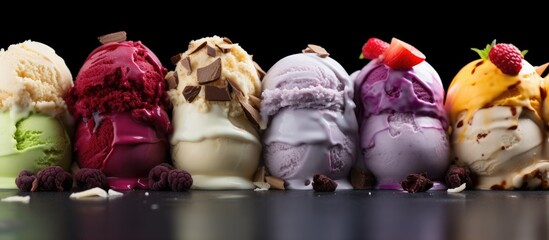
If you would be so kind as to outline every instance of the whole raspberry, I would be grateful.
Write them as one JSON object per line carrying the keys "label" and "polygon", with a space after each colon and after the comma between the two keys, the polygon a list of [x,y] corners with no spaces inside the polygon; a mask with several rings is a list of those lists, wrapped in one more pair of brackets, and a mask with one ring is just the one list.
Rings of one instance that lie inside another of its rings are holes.
{"label": "whole raspberry", "polygon": [[490,50],[489,55],[490,61],[495,65],[505,74],[512,75],[512,76],[517,75],[520,71],[522,67],[522,61],[524,58],[519,49],[513,45],[504,43],[495,44]]}
{"label": "whole raspberry", "polygon": [[371,60],[378,58],[381,54],[383,54],[388,47],[389,47],[389,43],[377,38],[369,38],[365,44],[363,45],[362,52],[360,58],[365,58]]}
{"label": "whole raspberry", "polygon": [[192,176],[186,171],[181,169],[174,169],[169,171],[168,178],[168,182],[170,187],[172,191],[184,191],[188,190],[192,186],[193,182]]}
{"label": "whole raspberry", "polygon": [[405,180],[401,182],[401,185],[404,190],[409,192],[410,193],[420,192],[424,192],[428,190],[433,187],[433,182],[429,179],[427,178],[426,173],[422,173],[420,174],[411,174],[407,176]]}
{"label": "whole raspberry", "polygon": [[24,171],[21,171],[15,181],[17,186],[19,190],[27,192],[31,191],[33,181],[36,179],[35,175],[31,172],[27,170],[22,170]]}
{"label": "whole raspberry", "polygon": [[313,176],[313,181],[312,186],[313,184],[313,189],[318,192],[332,192],[336,190],[338,184],[327,176],[319,174],[317,174]]}
{"label": "whole raspberry", "polygon": [[445,178],[446,182],[448,188],[456,188],[460,186],[464,183],[466,183],[467,188],[472,188],[474,185],[476,181],[476,176],[472,173],[470,169],[466,167],[462,167],[455,165],[451,165],[447,173]]}
{"label": "whole raspberry", "polygon": [[173,168],[171,165],[163,163],[152,168],[149,172],[148,179],[149,177],[149,187],[151,190],[158,191],[165,191],[169,190],[168,178],[168,174]]}
{"label": "whole raspberry", "polygon": [[86,190],[91,189],[97,187],[105,189],[109,188],[108,187],[107,182],[107,178],[106,176],[101,170],[97,169],[86,168],[82,168],[76,172],[74,177],[76,184],[77,188],[81,190]]}
{"label": "whole raspberry", "polygon": [[62,168],[58,166],[50,166],[41,170],[36,174],[36,178],[33,184],[31,191],[66,191],[72,189],[73,180],[72,176],[68,173]]}

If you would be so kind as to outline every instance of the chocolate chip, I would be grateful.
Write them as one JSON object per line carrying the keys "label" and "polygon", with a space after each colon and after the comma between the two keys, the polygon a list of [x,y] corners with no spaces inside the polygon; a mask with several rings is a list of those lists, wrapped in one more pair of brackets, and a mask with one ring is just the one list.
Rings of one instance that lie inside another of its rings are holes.
{"label": "chocolate chip", "polygon": [[316,53],[319,57],[324,58],[329,56],[329,53],[323,48],[317,45],[312,44],[308,44],[307,48],[303,50],[303,53]]}
{"label": "chocolate chip", "polygon": [[113,42],[119,42],[126,41],[127,37],[126,35],[127,35],[125,31],[118,31],[120,32],[116,32],[100,36],[98,39],[99,40],[101,44],[105,44]]}
{"label": "chocolate chip", "polygon": [[192,71],[191,61],[190,57],[187,57],[181,60],[181,64],[187,71],[187,75],[191,75]]}
{"label": "chocolate chip", "polygon": [[198,51],[207,45],[207,41],[204,41],[198,45],[194,50],[189,53],[192,54]]}
{"label": "chocolate chip", "polygon": [[233,46],[233,44],[230,44],[222,43],[220,44],[216,44],[216,46],[221,52],[226,53],[230,52]]}
{"label": "chocolate chip", "polygon": [[233,43],[229,38],[225,37],[223,39],[224,42],[230,43],[228,44],[233,44]]}
{"label": "chocolate chip", "polygon": [[221,70],[222,66],[220,57],[219,59],[218,57],[215,61],[208,65],[197,70],[197,76],[199,84],[203,85],[212,82],[219,80],[221,76]]}
{"label": "chocolate chip", "polygon": [[211,57],[216,57],[217,55],[216,50],[217,49],[213,47],[208,44],[207,45],[207,54]]}
{"label": "chocolate chip", "polygon": [[185,86],[185,87],[182,93],[183,93],[184,98],[190,103],[194,100],[201,90],[201,86]]}
{"label": "chocolate chip", "polygon": [[213,101],[229,101],[232,99],[231,98],[227,89],[227,88],[224,87],[224,88],[213,86],[205,86],[205,96],[206,100]]}
{"label": "chocolate chip", "polygon": [[170,58],[171,61],[173,65],[177,65],[177,64],[181,59],[181,53],[179,53],[175,55]]}
{"label": "chocolate chip", "polygon": [[177,74],[175,71],[171,71],[169,72],[168,72],[165,78],[168,84],[168,88],[171,89],[169,90],[177,88],[179,82]]}
{"label": "chocolate chip", "polygon": [[260,79],[264,79],[263,78],[266,74],[266,73],[254,60],[253,62],[254,66],[256,70],[258,73]]}

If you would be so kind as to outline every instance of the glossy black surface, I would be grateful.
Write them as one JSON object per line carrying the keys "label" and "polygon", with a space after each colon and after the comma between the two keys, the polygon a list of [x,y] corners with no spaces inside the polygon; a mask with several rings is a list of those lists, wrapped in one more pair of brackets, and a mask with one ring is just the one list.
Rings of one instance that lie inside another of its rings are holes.
{"label": "glossy black surface", "polygon": [[[318,193],[310,191],[272,191],[264,192],[242,191],[192,191],[183,193],[132,191],[119,198],[103,200],[97,199],[71,200],[68,193],[32,193],[30,204],[0,202],[0,239],[549,239],[549,192],[468,191],[456,194],[449,194],[442,191],[411,194],[397,191],[364,191],[341,191],[334,193]],[[0,198],[15,195],[17,191],[0,190]]]}

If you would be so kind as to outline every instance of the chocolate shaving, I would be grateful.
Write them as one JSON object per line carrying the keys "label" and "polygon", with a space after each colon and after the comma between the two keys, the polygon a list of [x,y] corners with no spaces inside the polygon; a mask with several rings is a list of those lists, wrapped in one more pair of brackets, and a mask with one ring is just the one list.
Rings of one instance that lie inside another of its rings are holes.
{"label": "chocolate shaving", "polygon": [[285,190],[285,184],[284,180],[281,179],[273,176],[265,176],[265,180],[269,185],[270,183],[271,188],[281,190]]}
{"label": "chocolate shaving", "polygon": [[185,87],[182,93],[183,93],[184,98],[190,103],[193,101],[200,92],[201,90],[201,86],[185,86]]}
{"label": "chocolate shaving", "polygon": [[168,72],[165,78],[166,82],[167,80],[169,90],[177,88],[179,81],[177,74],[175,71],[172,71]]}
{"label": "chocolate shaving", "polygon": [[302,51],[304,53],[316,53],[319,57],[324,58],[329,56],[330,54],[323,48],[317,45],[312,44],[308,44],[307,48]]}
{"label": "chocolate shaving", "polygon": [[197,46],[194,50],[189,53],[192,54],[198,51],[207,45],[207,41],[202,41],[204,42],[200,43],[201,44]]}
{"label": "chocolate shaving", "polygon": [[216,46],[221,52],[226,53],[230,52],[233,46],[234,45],[230,44],[223,43],[221,44],[216,44]]}
{"label": "chocolate shaving", "polygon": [[207,54],[211,57],[216,57],[217,55],[216,50],[217,49],[213,47],[208,44],[207,45]]}
{"label": "chocolate shaving", "polygon": [[175,55],[170,58],[171,61],[173,65],[177,65],[177,64],[181,59],[181,53],[179,53]]}
{"label": "chocolate shaving", "polygon": [[264,79],[263,78],[266,74],[266,73],[254,60],[253,62],[254,66],[256,70],[258,73],[260,79]]}
{"label": "chocolate shaving", "polygon": [[251,105],[245,101],[245,100],[241,93],[238,98],[239,101],[246,116],[250,121],[255,122],[258,126],[261,125],[261,117],[258,110],[256,109]]}
{"label": "chocolate shaving", "polygon": [[216,59],[216,60],[207,66],[198,69],[197,72],[197,76],[199,84],[203,85],[212,82],[219,80],[221,76],[221,70],[222,66],[220,57]]}
{"label": "chocolate shaving", "polygon": [[233,43],[229,38],[225,37],[223,39],[224,42],[230,43],[228,44],[233,44]]}
{"label": "chocolate shaving", "polygon": [[214,86],[208,86],[210,85],[206,86],[205,87],[205,96],[206,100],[213,101],[229,101],[232,99],[231,98],[227,89],[228,88],[222,88]]}
{"label": "chocolate shaving", "polygon": [[119,42],[126,41],[127,37],[127,35],[125,31],[118,31],[120,32],[116,32],[100,36],[98,38],[101,44],[105,44],[115,42]]}
{"label": "chocolate shaving", "polygon": [[265,182],[266,171],[265,166],[260,166],[256,171],[253,178],[253,182]]}
{"label": "chocolate shaving", "polygon": [[187,71],[187,75],[191,75],[192,72],[191,61],[190,57],[185,57],[187,58],[182,59],[181,64]]}

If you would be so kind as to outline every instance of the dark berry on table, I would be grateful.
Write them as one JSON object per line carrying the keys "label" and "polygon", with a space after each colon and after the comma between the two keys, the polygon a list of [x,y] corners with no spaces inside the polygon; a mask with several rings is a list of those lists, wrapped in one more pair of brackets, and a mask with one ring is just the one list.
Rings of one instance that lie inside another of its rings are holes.
{"label": "dark berry on table", "polygon": [[321,192],[331,192],[335,191],[337,187],[337,183],[325,175],[317,174],[313,176],[313,181],[312,183],[314,191]]}
{"label": "dark berry on table", "polygon": [[188,190],[192,186],[193,182],[192,176],[186,171],[181,169],[174,169],[169,171],[168,178],[169,185],[172,191],[184,191]]}
{"label": "dark berry on table", "polygon": [[36,184],[33,184],[31,191],[69,191],[72,187],[73,179],[71,174],[67,173],[64,169],[58,166],[51,166],[45,168],[41,170],[36,174],[36,178],[35,180]]}
{"label": "dark berry on table", "polygon": [[473,188],[475,184],[475,176],[472,172],[468,167],[463,167],[456,165],[451,165],[447,173],[445,178],[447,187],[450,188],[456,188],[460,186],[464,183],[466,184],[467,188]]}
{"label": "dark berry on table", "polygon": [[31,172],[27,170],[22,170],[24,171],[21,171],[15,181],[17,186],[19,190],[28,192],[31,191],[32,186],[32,182],[36,179],[35,175]]}
{"label": "dark berry on table", "polygon": [[156,191],[168,191],[170,188],[168,182],[168,174],[173,168],[171,165],[164,163],[161,164],[156,166],[152,168],[149,172],[148,179],[149,177],[149,189]]}
{"label": "dark berry on table", "polygon": [[433,182],[428,178],[427,177],[426,173],[422,173],[420,174],[411,174],[407,176],[405,180],[401,182],[401,185],[404,190],[409,192],[410,193],[420,192],[424,192],[428,190],[433,187]]}
{"label": "dark berry on table", "polygon": [[102,171],[98,169],[86,168],[82,168],[76,172],[74,177],[76,186],[79,190],[86,190],[91,189],[97,187],[101,188],[106,189],[108,188],[107,179],[106,175]]}

